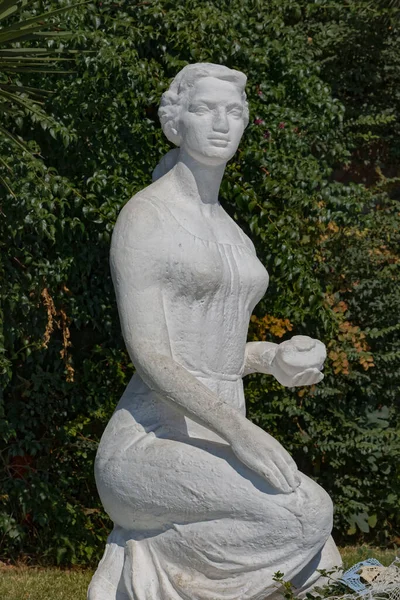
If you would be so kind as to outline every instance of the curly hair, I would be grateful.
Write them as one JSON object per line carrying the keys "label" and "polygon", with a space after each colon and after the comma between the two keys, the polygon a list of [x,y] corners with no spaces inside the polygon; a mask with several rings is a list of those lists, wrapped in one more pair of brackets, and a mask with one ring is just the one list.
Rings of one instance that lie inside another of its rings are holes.
{"label": "curly hair", "polygon": [[243,115],[245,127],[247,126],[249,119],[249,113],[245,90],[247,78],[242,72],[234,70],[222,65],[218,65],[210,63],[196,63],[185,66],[174,78],[168,90],[162,96],[158,113],[164,133],[169,141],[180,147],[181,141],[179,133],[179,120],[181,108],[187,99],[188,91],[193,87],[197,80],[203,77],[212,77],[223,80],[232,82],[241,91],[244,110]]}

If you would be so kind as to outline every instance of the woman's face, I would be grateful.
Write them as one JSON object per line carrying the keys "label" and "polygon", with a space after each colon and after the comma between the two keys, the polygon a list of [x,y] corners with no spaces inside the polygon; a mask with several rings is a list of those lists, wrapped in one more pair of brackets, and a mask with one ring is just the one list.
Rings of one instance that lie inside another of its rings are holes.
{"label": "woman's face", "polygon": [[196,160],[206,165],[217,166],[225,163],[232,158],[236,151],[244,130],[243,112],[244,108],[241,93],[233,83],[212,77],[205,77],[199,79],[190,91],[187,105],[182,107],[179,130],[182,141],[181,146]]}

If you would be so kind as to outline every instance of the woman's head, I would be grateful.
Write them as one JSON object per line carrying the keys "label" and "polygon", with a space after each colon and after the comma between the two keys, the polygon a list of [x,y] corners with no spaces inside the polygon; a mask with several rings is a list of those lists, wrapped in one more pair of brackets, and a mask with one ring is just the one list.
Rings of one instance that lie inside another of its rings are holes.
{"label": "woman's head", "polygon": [[159,114],[164,133],[171,142],[186,149],[193,157],[207,164],[220,164],[230,159],[235,153],[244,129],[247,125],[249,117],[245,91],[246,77],[243,73],[228,68],[224,66],[207,63],[197,63],[183,68],[174,79],[168,91],[163,94],[160,105]]}

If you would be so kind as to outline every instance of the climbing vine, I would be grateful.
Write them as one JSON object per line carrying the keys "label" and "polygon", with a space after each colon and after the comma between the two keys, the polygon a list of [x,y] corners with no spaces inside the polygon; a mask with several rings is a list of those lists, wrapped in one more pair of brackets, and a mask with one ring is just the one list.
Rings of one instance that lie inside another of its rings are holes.
{"label": "climbing vine", "polygon": [[[156,116],[160,96],[178,70],[189,62],[212,61],[245,71],[251,119],[236,157],[229,163],[221,190],[221,203],[251,237],[270,275],[269,291],[252,316],[249,338],[279,342],[300,333],[324,340],[328,350],[324,383],[308,388],[284,389],[268,376],[250,375],[245,382],[249,417],[278,438],[293,455],[300,468],[327,488],[335,503],[335,537],[341,542],[361,539],[378,543],[399,543],[400,462],[399,419],[400,357],[400,232],[398,87],[400,82],[399,33],[395,10],[359,0],[277,1],[240,0],[135,2],[104,0],[64,14],[68,31],[77,32],[62,41],[63,48],[74,52],[73,74],[20,74],[15,82],[52,91],[42,106],[60,128],[44,129],[25,112],[8,124],[13,134],[22,137],[30,152],[15,153],[9,140],[0,137],[0,175],[6,184],[0,191],[0,373],[2,394],[0,398],[0,559],[22,555],[50,562],[84,564],[98,559],[111,523],[101,509],[93,479],[93,462],[99,438],[133,371],[123,345],[108,264],[110,236],[120,208],[136,192],[150,183],[152,170],[169,147]],[[68,0],[27,3],[25,14],[66,4]],[[51,45],[61,44],[56,35]]]}

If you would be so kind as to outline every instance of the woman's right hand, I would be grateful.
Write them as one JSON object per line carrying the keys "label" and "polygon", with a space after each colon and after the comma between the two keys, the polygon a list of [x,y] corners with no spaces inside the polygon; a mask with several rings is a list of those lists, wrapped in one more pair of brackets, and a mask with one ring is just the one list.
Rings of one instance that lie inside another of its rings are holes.
{"label": "woman's right hand", "polygon": [[295,491],[300,484],[300,478],[298,469],[296,464],[289,454],[277,440],[257,426],[246,419],[241,428],[233,440],[229,440],[233,451],[240,461],[253,471],[259,475],[278,491],[286,494]]}

